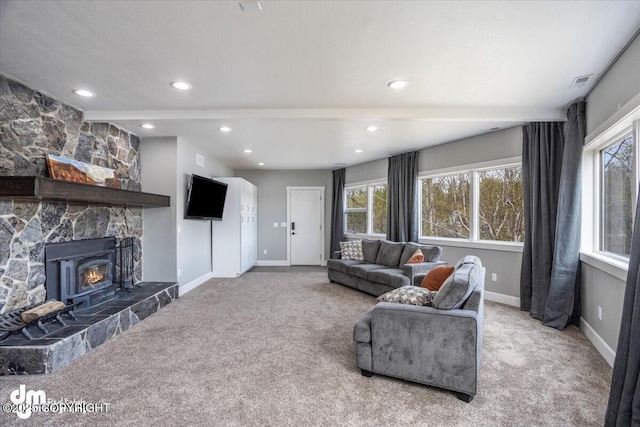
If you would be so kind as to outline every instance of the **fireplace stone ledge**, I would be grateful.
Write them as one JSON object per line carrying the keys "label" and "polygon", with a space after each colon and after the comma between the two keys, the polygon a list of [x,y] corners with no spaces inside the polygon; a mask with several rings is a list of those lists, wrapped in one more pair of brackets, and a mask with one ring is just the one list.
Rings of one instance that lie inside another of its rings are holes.
{"label": "fireplace stone ledge", "polygon": [[142,282],[128,292],[119,290],[116,297],[102,304],[76,313],[77,320],[65,319],[67,326],[63,327],[55,322],[46,324],[47,335],[32,325],[29,330],[35,339],[29,341],[21,334],[15,333],[0,342],[0,375],[41,374],[51,373],[68,364],[144,319],[178,298],[178,284],[173,282]]}

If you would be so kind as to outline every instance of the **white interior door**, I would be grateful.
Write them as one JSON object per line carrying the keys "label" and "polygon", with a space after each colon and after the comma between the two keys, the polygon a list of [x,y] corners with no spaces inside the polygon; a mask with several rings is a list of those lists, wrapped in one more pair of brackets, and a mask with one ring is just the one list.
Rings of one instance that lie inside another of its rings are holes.
{"label": "white interior door", "polygon": [[290,265],[322,265],[324,258],[324,192],[322,188],[290,188],[289,193],[289,236],[290,258]]}

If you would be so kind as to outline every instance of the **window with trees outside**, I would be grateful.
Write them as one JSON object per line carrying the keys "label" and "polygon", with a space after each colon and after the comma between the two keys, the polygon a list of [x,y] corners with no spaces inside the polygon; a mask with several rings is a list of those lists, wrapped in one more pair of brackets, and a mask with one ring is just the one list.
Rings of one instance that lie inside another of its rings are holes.
{"label": "window with trees outside", "polygon": [[450,238],[477,241],[523,242],[524,236],[524,215],[522,173],[521,165],[497,168],[474,170],[455,174],[421,178],[421,236],[428,238]]}
{"label": "window with trees outside", "polygon": [[345,188],[345,232],[355,234],[373,234],[386,235],[387,210],[387,185],[383,183],[379,183]]}
{"label": "window with trees outside", "polygon": [[635,197],[635,168],[634,139],[632,133],[628,133],[615,141],[600,151],[600,169],[601,179],[600,196],[601,200],[600,225],[600,250],[628,258],[630,253],[631,240],[633,227],[633,213]]}

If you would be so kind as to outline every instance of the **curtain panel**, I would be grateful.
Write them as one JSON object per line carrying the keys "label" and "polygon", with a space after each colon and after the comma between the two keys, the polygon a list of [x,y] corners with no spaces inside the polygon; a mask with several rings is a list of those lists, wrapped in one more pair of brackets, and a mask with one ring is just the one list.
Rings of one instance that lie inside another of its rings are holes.
{"label": "curtain panel", "polygon": [[611,389],[605,419],[605,427],[640,425],[640,228],[640,209],[636,208],[629,263],[623,307],[621,325],[613,370]]}
{"label": "curtain panel", "polygon": [[521,275],[521,309],[529,311],[532,317],[543,321],[545,325],[563,330],[570,322],[578,324],[580,315],[579,284],[579,261],[581,214],[581,165],[585,131],[585,102],[578,102],[569,107],[566,139],[562,122],[531,123],[523,127],[523,177],[525,217],[525,231]]}
{"label": "curtain panel", "polygon": [[333,253],[340,250],[340,246],[339,243],[344,240],[344,198],[345,178],[346,168],[340,168],[342,169],[333,170],[333,182],[332,199],[331,222],[330,249],[330,257],[333,257]]}
{"label": "curtain panel", "polygon": [[405,242],[411,241],[418,242],[418,222],[419,218],[417,190],[418,168],[418,152],[414,151],[390,157],[388,163],[387,215],[387,239],[392,241]]}

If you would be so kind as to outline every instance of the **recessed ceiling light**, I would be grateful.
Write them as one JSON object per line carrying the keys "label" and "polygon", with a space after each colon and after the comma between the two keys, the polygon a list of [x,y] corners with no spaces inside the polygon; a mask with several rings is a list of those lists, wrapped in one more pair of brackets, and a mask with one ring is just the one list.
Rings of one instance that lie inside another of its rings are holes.
{"label": "recessed ceiling light", "polygon": [[408,85],[408,81],[401,80],[398,80],[394,81],[390,81],[392,82],[388,83],[388,87],[392,88],[393,89],[400,89],[404,88]]}
{"label": "recessed ceiling light", "polygon": [[223,126],[219,128],[219,131],[223,132],[227,133],[225,132],[230,132],[232,129],[230,127],[226,126]]}
{"label": "recessed ceiling light", "polygon": [[373,132],[379,129],[375,126],[369,126],[365,128],[366,130],[370,132]]}
{"label": "recessed ceiling light", "polygon": [[178,81],[173,81],[175,82],[171,82],[171,86],[174,88],[181,90],[188,90],[192,88],[191,84],[190,84],[186,82]]}
{"label": "recessed ceiling light", "polygon": [[84,97],[95,97],[96,95],[95,93],[87,90],[81,89],[77,89],[72,91],[77,95]]}
{"label": "recessed ceiling light", "polygon": [[263,166],[266,164],[263,162],[258,163],[259,166]]}
{"label": "recessed ceiling light", "polygon": [[156,127],[152,124],[148,123],[143,123],[145,124],[141,124],[140,126],[145,129],[153,129]]}
{"label": "recessed ceiling light", "polygon": [[361,153],[364,151],[361,149],[357,149],[353,151],[356,153]]}
{"label": "recessed ceiling light", "polygon": [[252,150],[250,149],[246,149],[245,148],[244,153],[252,153]]}

